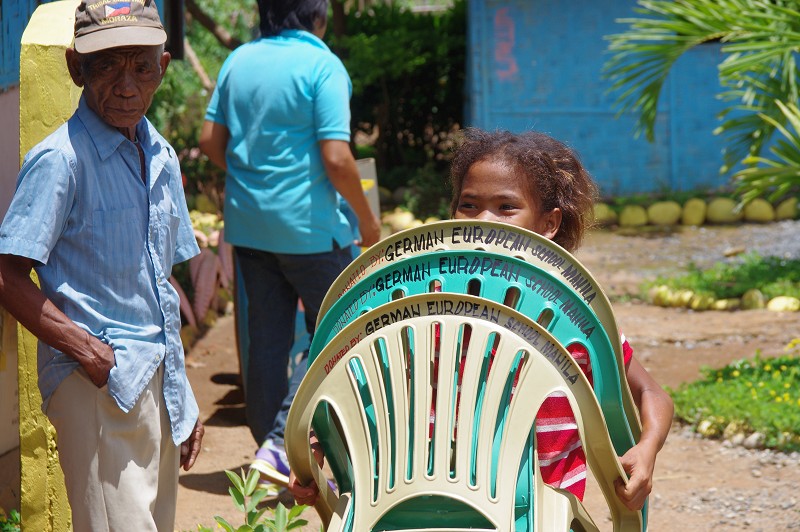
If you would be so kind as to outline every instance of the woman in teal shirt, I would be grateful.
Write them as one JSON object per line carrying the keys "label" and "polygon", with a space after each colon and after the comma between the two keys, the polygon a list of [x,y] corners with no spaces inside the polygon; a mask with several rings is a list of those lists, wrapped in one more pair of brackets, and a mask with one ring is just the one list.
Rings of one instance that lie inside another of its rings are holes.
{"label": "woman in teal shirt", "polygon": [[261,37],[234,50],[223,65],[207,113],[199,145],[212,161],[227,171],[225,198],[225,239],[234,246],[237,268],[248,301],[246,314],[249,348],[245,386],[247,422],[256,441],[263,443],[253,464],[275,491],[288,481],[288,468],[283,451],[283,434],[288,408],[305,371],[307,351],[289,382],[286,376],[293,338],[298,297],[304,305],[306,329],[312,335],[319,308],[327,289],[350,260],[355,233],[339,208],[339,196],[346,200],[358,219],[361,245],[368,246],[379,240],[381,224],[368,206],[349,144],[351,81],[342,63],[321,40],[327,25],[328,0],[259,0]]}

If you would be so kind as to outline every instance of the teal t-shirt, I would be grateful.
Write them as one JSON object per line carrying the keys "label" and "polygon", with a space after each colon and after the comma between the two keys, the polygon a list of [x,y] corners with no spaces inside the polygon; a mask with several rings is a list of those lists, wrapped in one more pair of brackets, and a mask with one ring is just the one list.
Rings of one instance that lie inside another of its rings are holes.
{"label": "teal t-shirt", "polygon": [[278,253],[307,254],[331,251],[334,240],[341,248],[351,245],[354,239],[353,231],[339,208],[340,198],[325,173],[319,145],[320,140],[349,140],[351,81],[342,63],[320,39],[308,32],[297,30],[286,30],[277,36],[264,38],[239,46],[225,61],[206,113],[206,119],[226,126],[230,133],[226,156],[228,170],[225,193],[225,237],[231,244]]}

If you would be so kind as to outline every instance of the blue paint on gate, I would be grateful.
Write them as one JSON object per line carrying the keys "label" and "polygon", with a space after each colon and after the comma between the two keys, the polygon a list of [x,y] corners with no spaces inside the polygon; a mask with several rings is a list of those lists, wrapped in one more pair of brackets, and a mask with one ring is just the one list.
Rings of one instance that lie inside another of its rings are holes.
{"label": "blue paint on gate", "polygon": [[603,196],[718,187],[727,184],[727,177],[720,176],[722,140],[712,132],[720,124],[716,116],[724,107],[715,95],[719,92],[717,66],[721,59],[720,44],[714,43],[699,46],[677,61],[665,84],[659,104],[654,143],[634,137],[635,115],[628,114],[615,118],[614,93],[607,93],[611,83],[602,77],[602,68],[608,57],[606,35],[622,32],[627,26],[615,22],[620,18],[634,16],[634,0],[470,0],[468,12],[467,124],[487,129],[538,130],[564,141],[579,153],[583,162],[600,185]]}
{"label": "blue paint on gate", "polygon": [[47,3],[52,0],[0,0],[0,91],[6,90],[12,86],[19,85],[19,75],[20,43],[23,32],[32,14],[40,4]]}

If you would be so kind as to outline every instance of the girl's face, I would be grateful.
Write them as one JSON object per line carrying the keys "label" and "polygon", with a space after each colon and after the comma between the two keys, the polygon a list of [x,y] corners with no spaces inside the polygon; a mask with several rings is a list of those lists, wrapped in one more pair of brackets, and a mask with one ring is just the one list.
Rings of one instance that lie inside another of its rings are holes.
{"label": "girl's face", "polygon": [[556,208],[548,212],[541,212],[537,199],[533,198],[515,174],[514,170],[504,163],[499,161],[486,160],[477,162],[471,166],[465,175],[454,218],[503,222],[533,231],[551,240],[557,233],[561,220],[561,210]]}

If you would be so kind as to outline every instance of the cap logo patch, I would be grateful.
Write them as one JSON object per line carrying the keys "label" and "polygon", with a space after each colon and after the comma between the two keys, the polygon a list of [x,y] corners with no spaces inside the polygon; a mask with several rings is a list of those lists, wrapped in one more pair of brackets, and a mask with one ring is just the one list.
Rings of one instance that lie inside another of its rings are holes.
{"label": "cap logo patch", "polygon": [[118,2],[104,6],[105,8],[105,17],[108,18],[131,14],[130,13],[130,9],[131,1],[125,2]]}

